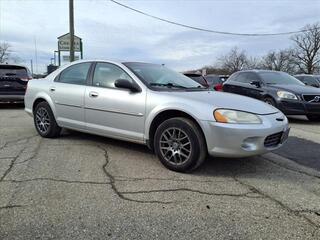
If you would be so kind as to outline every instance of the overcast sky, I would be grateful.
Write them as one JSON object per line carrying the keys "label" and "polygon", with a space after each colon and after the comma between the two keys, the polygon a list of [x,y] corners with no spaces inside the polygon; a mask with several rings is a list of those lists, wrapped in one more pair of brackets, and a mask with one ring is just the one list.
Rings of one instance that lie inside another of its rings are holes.
{"label": "overcast sky", "polygon": [[[115,59],[163,63],[177,70],[195,69],[206,65],[215,63],[220,55],[226,53],[234,46],[244,49],[253,56],[258,56],[266,53],[271,50],[289,47],[292,43],[288,36],[274,37],[244,37],[220,35],[192,30],[168,24],[136,13],[115,4],[107,0],[74,0],[75,10],[75,34],[83,39],[84,49],[84,58]],[[159,17],[198,27],[222,31],[253,33],[283,32],[299,30],[304,25],[320,21],[320,0],[204,0],[118,0],[120,2]],[[28,65],[32,58],[35,64],[35,39],[37,44],[38,66],[38,72],[44,72],[46,65],[50,63],[54,50],[57,50],[57,37],[68,32],[68,0],[0,0],[0,41],[6,41],[11,45],[14,53]]]}

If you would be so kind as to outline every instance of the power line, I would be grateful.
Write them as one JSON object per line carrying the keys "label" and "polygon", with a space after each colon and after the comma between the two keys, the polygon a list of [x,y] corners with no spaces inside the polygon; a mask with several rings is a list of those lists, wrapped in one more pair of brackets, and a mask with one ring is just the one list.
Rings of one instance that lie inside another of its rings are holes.
{"label": "power line", "polygon": [[142,11],[121,3],[114,0],[109,0],[112,2],[118,5],[138,13],[149,17],[155,19],[171,24],[190,29],[206,32],[217,34],[229,35],[240,36],[248,36],[252,37],[259,36],[274,36],[289,35],[306,32],[310,29],[306,29],[294,31],[285,32],[273,33],[243,33],[231,32],[214,30],[197,27],[184,24],[176,22],[162,18],[158,17]]}

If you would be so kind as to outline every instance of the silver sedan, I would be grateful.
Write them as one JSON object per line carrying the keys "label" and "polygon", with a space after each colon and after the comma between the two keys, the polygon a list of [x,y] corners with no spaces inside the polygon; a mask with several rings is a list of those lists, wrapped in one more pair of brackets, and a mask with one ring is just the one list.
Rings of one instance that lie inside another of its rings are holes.
{"label": "silver sedan", "polygon": [[287,118],[277,109],[260,101],[238,95],[207,90],[191,79],[161,65],[143,63],[106,61],[78,61],[57,70],[44,79],[29,81],[25,97],[25,110],[33,117],[36,130],[43,137],[51,138],[59,136],[61,128],[65,128],[148,145],[156,153],[162,163],[169,169],[183,172],[190,171],[198,167],[205,160],[207,155],[223,157],[244,157],[262,154],[280,147],[287,139],[289,130]]}

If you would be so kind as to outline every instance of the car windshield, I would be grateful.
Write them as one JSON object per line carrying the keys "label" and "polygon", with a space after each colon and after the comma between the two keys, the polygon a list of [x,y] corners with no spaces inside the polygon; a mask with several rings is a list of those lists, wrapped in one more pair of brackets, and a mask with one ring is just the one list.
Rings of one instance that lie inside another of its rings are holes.
{"label": "car windshield", "polygon": [[124,63],[125,67],[126,66],[146,84],[152,87],[162,88],[181,89],[190,89],[194,88],[199,89],[204,88],[200,84],[190,78],[183,75],[164,66],[155,64],[141,63]]}
{"label": "car windshield", "polygon": [[293,77],[286,73],[282,72],[263,72],[259,73],[259,75],[262,79],[265,84],[272,84],[291,85],[305,85],[302,83],[297,79]]}
{"label": "car windshield", "polygon": [[317,84],[317,79],[318,81],[317,77],[313,76],[305,76],[303,80],[303,81],[307,82],[311,84]]}

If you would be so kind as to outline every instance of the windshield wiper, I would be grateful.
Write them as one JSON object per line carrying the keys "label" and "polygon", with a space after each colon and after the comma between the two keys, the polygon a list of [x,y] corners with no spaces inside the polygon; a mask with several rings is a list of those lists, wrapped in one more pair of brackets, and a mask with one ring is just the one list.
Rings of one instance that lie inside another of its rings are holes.
{"label": "windshield wiper", "polygon": [[179,85],[176,85],[172,83],[150,83],[150,86],[162,86],[172,88],[170,87],[179,88],[185,88],[183,89],[187,88],[187,87]]}

